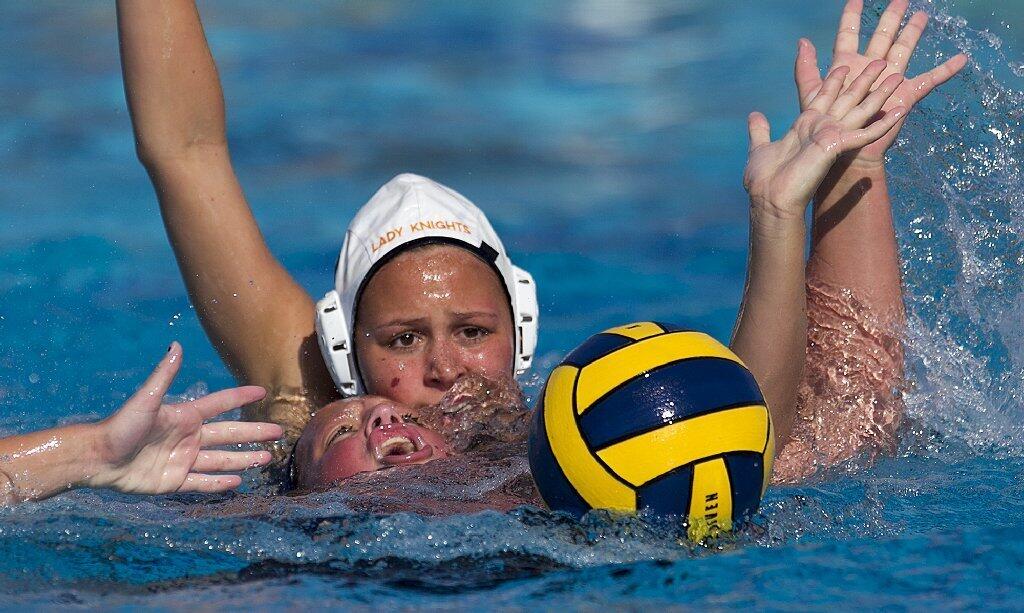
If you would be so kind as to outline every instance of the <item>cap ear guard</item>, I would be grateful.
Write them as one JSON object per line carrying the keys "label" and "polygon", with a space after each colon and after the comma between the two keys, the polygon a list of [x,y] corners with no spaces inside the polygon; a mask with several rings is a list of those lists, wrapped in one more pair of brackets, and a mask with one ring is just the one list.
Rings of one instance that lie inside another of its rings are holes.
{"label": "cap ear guard", "polygon": [[315,327],[320,348],[331,375],[343,396],[353,396],[361,392],[361,387],[355,366],[350,329],[341,305],[340,297],[337,291],[330,291],[317,304],[317,314]]}
{"label": "cap ear guard", "polygon": [[513,265],[512,269],[514,278],[514,296],[512,297],[517,340],[515,364],[515,372],[517,376],[523,374],[531,367],[538,337],[538,329],[539,309],[534,278],[526,271]]}

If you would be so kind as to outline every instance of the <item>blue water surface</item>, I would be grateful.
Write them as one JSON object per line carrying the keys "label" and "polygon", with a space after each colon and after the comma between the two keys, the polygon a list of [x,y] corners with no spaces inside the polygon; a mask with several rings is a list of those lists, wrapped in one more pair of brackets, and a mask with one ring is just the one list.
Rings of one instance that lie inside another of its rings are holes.
{"label": "blue water surface", "polygon": [[[142,498],[89,490],[0,512],[0,587],[5,603],[236,608],[345,602],[358,606],[646,608],[652,606],[768,607],[1017,608],[1024,595],[1024,484],[1024,303],[1021,292],[1024,240],[1022,48],[1024,5],[993,0],[915,1],[938,16],[912,67],[919,71],[963,49],[973,56],[965,75],[931,98],[911,117],[891,158],[893,199],[907,287],[911,422],[896,457],[841,467],[800,486],[772,488],[753,531],[709,548],[691,547],[676,526],[593,514],[580,523],[532,508],[439,518],[351,513],[328,492],[300,504],[282,498],[254,515],[195,517],[199,496]],[[592,333],[633,319],[659,319],[701,328],[726,341],[735,317],[746,264],[745,117],[754,108],[768,113],[778,135],[795,115],[791,63],[797,37],[810,36],[827,55],[841,3],[782,0],[730,3],[693,0],[458,2],[280,2],[227,0],[200,7],[226,91],[234,164],[264,235],[285,266],[315,296],[330,287],[334,260],[349,218],[380,184],[399,172],[419,172],[460,190],[486,210],[518,263],[533,273],[540,287],[542,333],[535,373],[525,381],[530,395],[561,356]],[[196,321],[164,234],[152,189],[135,155],[119,72],[113,2],[4,2],[0,38],[0,435],[103,417],[121,404],[174,339],[185,345],[186,361],[174,392],[189,397],[234,384]],[[867,22],[876,22],[881,3],[869,2]]]}

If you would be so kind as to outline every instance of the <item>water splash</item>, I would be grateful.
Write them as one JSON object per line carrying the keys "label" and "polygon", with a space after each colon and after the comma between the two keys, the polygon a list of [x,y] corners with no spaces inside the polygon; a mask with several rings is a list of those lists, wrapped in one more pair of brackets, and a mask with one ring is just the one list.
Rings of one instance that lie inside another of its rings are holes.
{"label": "water splash", "polygon": [[[1021,401],[1024,396],[1024,293],[1024,221],[1020,213],[1024,204],[1024,185],[1020,164],[1024,157],[1024,95],[998,38],[990,32],[972,30],[963,19],[949,15],[946,1],[935,0],[920,5],[934,15],[932,32],[922,41],[915,67],[933,64],[961,50],[970,54],[972,60],[961,76],[928,98],[908,120],[890,162],[897,231],[902,250],[908,319],[908,377],[912,385],[906,396],[908,414],[917,421],[916,434],[938,433],[946,445],[926,436],[922,447],[936,453],[1024,452]],[[907,438],[921,445],[922,436]]]}
{"label": "water splash", "polygon": [[862,463],[880,452],[895,450],[897,430],[901,421],[904,408],[899,392],[903,384],[896,366],[902,362],[901,331],[893,322],[875,314],[848,289],[833,287],[812,279],[808,284],[808,350],[806,376],[798,391],[797,410],[791,441],[784,446],[776,461],[772,478],[777,482],[792,482],[804,479],[823,467],[831,467],[855,458]]}
{"label": "water splash", "polygon": [[498,381],[475,375],[469,375],[458,380],[437,405],[424,411],[424,425],[443,435],[457,452],[461,453],[482,447],[492,442],[503,443],[524,443],[528,435],[530,410],[526,407],[524,394],[514,381]]}

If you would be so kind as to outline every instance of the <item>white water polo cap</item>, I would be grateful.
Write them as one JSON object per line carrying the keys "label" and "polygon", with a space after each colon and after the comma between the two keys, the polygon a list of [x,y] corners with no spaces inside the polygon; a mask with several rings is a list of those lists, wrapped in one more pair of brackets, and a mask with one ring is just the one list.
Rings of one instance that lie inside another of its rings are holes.
{"label": "white water polo cap", "polygon": [[519,375],[530,368],[537,340],[539,314],[534,280],[529,273],[513,265],[493,228],[482,211],[460,194],[427,178],[412,174],[402,174],[389,181],[362,207],[349,225],[336,269],[335,289],[318,302],[316,328],[319,344],[327,365],[339,391],[345,396],[365,393],[353,346],[355,311],[360,293],[368,279],[385,263],[402,250],[427,242],[451,243],[470,250],[492,266],[502,280],[510,301],[515,337],[515,373]]}

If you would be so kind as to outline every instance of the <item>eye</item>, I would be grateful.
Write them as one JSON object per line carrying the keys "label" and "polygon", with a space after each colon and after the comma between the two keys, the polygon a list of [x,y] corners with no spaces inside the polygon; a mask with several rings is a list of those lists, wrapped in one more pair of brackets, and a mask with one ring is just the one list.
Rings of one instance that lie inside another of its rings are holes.
{"label": "eye", "polygon": [[392,348],[403,349],[411,348],[415,345],[417,338],[415,334],[410,332],[408,332],[397,336],[389,342],[388,347]]}
{"label": "eye", "polygon": [[332,434],[327,443],[327,447],[329,447],[339,440],[343,438],[348,434],[354,432],[354,427],[350,425],[342,425]]}
{"label": "eye", "polygon": [[465,338],[469,340],[478,340],[490,334],[490,331],[484,328],[473,326],[463,328],[462,333]]}

